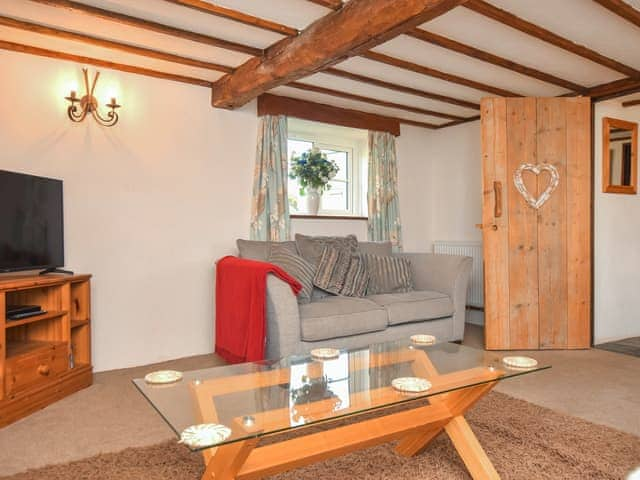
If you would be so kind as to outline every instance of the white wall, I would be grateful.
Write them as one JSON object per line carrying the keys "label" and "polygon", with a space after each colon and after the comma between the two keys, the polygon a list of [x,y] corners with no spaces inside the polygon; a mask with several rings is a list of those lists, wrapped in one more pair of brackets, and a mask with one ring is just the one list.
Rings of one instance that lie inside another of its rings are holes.
{"label": "white wall", "polygon": [[602,117],[610,117],[640,123],[640,107],[623,108],[618,99],[595,104],[594,154],[594,185],[595,193],[594,232],[595,236],[594,281],[594,340],[595,344],[640,335],[640,297],[639,293],[640,279],[640,196],[636,195],[602,193]]}
{"label": "white wall", "polygon": [[[64,180],[66,263],[73,271],[93,273],[92,307],[94,367],[98,370],[120,368],[213,351],[213,260],[235,251],[234,239],[247,236],[257,127],[254,103],[234,112],[210,108],[210,92],[203,88],[103,69],[96,94],[101,101],[115,93],[122,104],[120,124],[112,128],[99,127],[91,118],[78,125],[67,120],[65,96],[73,83],[80,84],[80,64],[0,51],[0,89],[4,94],[0,107],[0,168],[58,178]],[[406,250],[429,250],[429,208],[425,198],[425,184],[428,174],[426,130],[403,126],[398,142],[400,193]],[[324,221],[294,221],[294,232],[333,234],[354,233],[366,239],[366,222]]]}
{"label": "white wall", "polygon": [[0,106],[0,168],[64,179],[66,264],[75,271],[93,273],[93,348],[95,368],[99,371],[212,351],[213,321],[213,260],[234,250],[233,238],[247,235],[257,122],[254,104],[235,112],[209,108],[210,94],[208,89],[105,70],[97,89],[116,84],[123,105],[120,123],[111,129],[98,126],[91,118],[78,125],[66,119],[66,84],[80,72],[79,65],[2,51],[0,88],[5,94]]}

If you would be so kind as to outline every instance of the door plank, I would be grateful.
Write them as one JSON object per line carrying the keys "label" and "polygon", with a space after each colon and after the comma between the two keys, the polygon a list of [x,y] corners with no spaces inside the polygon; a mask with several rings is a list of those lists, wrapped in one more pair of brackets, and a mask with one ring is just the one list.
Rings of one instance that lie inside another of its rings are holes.
{"label": "door plank", "polygon": [[591,195],[591,106],[589,97],[566,99],[567,173],[567,294],[567,322],[567,348],[589,348],[591,341]]}
{"label": "door plank", "polygon": [[[538,211],[538,260],[539,282],[539,324],[540,348],[565,348],[567,343],[567,265],[566,244],[567,240],[566,217],[567,178],[566,159],[566,98],[538,98],[537,103],[537,122],[538,126],[537,149],[539,163],[553,164],[557,169],[560,177],[559,185],[548,200]],[[548,183],[548,174],[542,174],[538,181],[538,196],[542,193]]]}
{"label": "door plank", "polygon": [[[507,156],[508,170],[510,175],[508,208],[509,212],[509,319],[509,349],[537,349],[539,345],[538,318],[538,264],[537,211],[529,206],[517,190],[513,181],[513,174],[521,164],[537,164],[536,149],[537,103],[535,98],[514,98],[507,100]],[[523,180],[529,192],[537,193],[538,181],[536,174],[524,173]]]}
{"label": "door plank", "polygon": [[[509,278],[508,255],[508,210],[504,208],[508,201],[506,153],[506,98],[488,98],[481,101],[482,118],[481,127],[482,153],[483,227],[484,282],[485,292],[485,346],[488,350],[509,348]],[[498,218],[494,217],[497,209],[494,182],[502,182],[502,215]]]}

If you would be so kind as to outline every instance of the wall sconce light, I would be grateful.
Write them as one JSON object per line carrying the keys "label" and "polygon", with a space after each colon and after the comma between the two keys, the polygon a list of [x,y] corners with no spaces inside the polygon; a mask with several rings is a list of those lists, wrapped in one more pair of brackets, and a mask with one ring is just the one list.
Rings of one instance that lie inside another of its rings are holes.
{"label": "wall sconce light", "polygon": [[84,81],[85,85],[85,94],[82,98],[78,98],[76,92],[72,90],[69,96],[64,98],[70,102],[67,112],[70,119],[74,122],[82,122],[87,116],[90,113],[99,124],[109,127],[115,125],[118,121],[119,117],[115,110],[122,106],[116,103],[116,98],[111,98],[110,103],[104,105],[112,110],[107,112],[106,117],[103,117],[98,110],[98,102],[94,94],[95,87],[100,74],[100,72],[96,72],[90,89],[89,87],[88,74],[88,69],[83,68]]}

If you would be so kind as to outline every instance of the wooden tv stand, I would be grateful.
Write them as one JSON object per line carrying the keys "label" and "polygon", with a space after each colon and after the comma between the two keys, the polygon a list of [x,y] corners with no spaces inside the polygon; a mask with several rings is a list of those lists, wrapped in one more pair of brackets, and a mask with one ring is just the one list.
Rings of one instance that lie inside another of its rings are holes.
{"label": "wooden tv stand", "polygon": [[[11,274],[0,276],[0,428],[92,384],[90,301],[90,275],[56,275]],[[9,305],[40,305],[46,313],[18,320],[7,320],[5,306]],[[70,359],[73,353],[73,365]]]}

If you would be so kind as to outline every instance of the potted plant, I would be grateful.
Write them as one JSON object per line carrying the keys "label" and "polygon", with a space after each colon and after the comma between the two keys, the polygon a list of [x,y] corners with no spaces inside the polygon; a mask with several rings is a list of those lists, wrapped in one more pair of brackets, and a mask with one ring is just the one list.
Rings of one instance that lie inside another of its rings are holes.
{"label": "potted plant", "polygon": [[320,200],[324,191],[331,188],[330,180],[334,178],[338,172],[339,168],[333,160],[329,160],[325,154],[321,152],[318,148],[314,147],[298,156],[294,153],[291,160],[291,166],[289,174],[290,178],[294,179],[298,179],[300,187],[300,195],[307,197],[307,207],[309,214],[317,215],[320,205]]}

